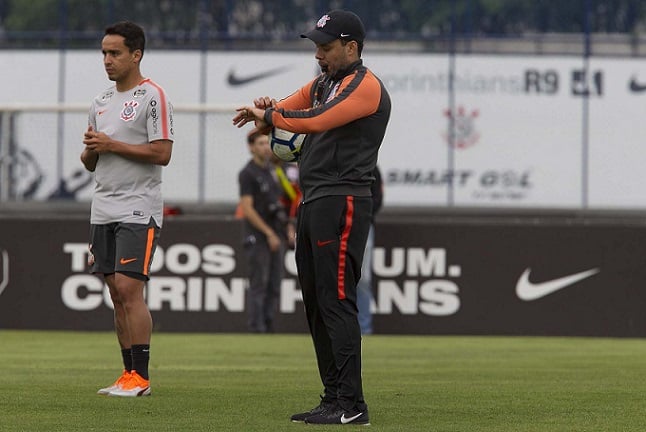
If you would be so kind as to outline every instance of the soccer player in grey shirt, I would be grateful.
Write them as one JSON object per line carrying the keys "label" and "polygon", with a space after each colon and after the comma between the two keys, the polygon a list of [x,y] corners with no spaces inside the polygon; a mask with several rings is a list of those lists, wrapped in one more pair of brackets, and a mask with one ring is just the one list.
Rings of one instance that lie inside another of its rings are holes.
{"label": "soccer player in grey shirt", "polygon": [[94,98],[89,113],[88,125],[83,141],[85,148],[80,157],[86,169],[95,173],[96,184],[91,207],[89,257],[90,272],[102,275],[108,287],[114,307],[114,323],[124,365],[123,373],[112,385],[98,390],[99,394],[127,397],[145,396],[151,394],[148,370],[152,318],[144,299],[144,290],[162,224],[163,206],[161,191],[161,170],[170,162],[174,138],[172,106],[163,89],[152,80],[143,76],[140,70],[140,63],[145,49],[145,35],[142,27],[130,22],[120,22],[106,28],[102,43],[103,63],[109,79],[116,84]]}

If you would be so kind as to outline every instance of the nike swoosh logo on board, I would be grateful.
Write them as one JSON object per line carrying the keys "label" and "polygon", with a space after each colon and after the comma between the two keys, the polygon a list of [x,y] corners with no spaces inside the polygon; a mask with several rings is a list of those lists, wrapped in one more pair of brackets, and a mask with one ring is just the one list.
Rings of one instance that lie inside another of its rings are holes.
{"label": "nike swoosh logo on board", "polygon": [[516,295],[522,300],[527,301],[531,301],[539,299],[576,283],[593,275],[601,271],[596,268],[566,276],[538,283],[534,283],[529,280],[530,268],[527,268],[520,277],[516,285]]}
{"label": "nike swoosh logo on board", "polygon": [[629,86],[630,91],[635,92],[642,92],[646,91],[646,84],[642,84],[638,83],[635,77],[632,77],[630,81]]}
{"label": "nike swoosh logo on board", "polygon": [[317,246],[320,247],[325,246],[325,245],[333,243],[336,240],[324,240],[326,241],[317,240]]}
{"label": "nike swoosh logo on board", "polygon": [[238,76],[233,69],[230,70],[227,79],[228,84],[232,86],[241,86],[252,82],[270,77],[278,74],[286,70],[288,68],[284,66],[277,68],[271,69],[254,74],[242,77]]}
{"label": "nike swoosh logo on board", "polygon": [[132,258],[128,259],[122,258],[120,260],[120,264],[123,265],[133,262],[137,260],[137,258]]}
{"label": "nike swoosh logo on board", "polygon": [[347,418],[346,419],[345,414],[342,414],[341,419],[341,423],[344,424],[350,423],[359,417],[363,414],[361,411],[360,413],[354,416]]}

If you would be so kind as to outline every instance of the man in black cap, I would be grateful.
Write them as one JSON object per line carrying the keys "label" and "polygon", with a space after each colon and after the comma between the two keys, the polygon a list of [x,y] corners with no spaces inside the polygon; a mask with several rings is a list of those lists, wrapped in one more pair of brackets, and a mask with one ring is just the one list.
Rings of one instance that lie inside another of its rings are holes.
{"label": "man in black cap", "polygon": [[375,179],[373,174],[391,110],[390,97],[381,82],[361,61],[365,30],[360,18],[350,11],[333,10],[322,16],[314,29],[302,35],[316,43],[316,58],[323,73],[279,103],[267,96],[254,100],[254,106],[240,107],[232,122],[239,127],[253,120],[257,130],[268,132],[272,126],[308,135],[302,147],[299,163],[299,182],[304,196],[298,213],[295,255],[308,323],[314,345],[320,377],[324,388],[320,404],[311,410],[293,415],[291,421],[315,424],[369,424],[368,408],[363,396],[361,366],[361,332],[357,317],[357,283],[361,275],[361,266],[372,215],[371,185]]}

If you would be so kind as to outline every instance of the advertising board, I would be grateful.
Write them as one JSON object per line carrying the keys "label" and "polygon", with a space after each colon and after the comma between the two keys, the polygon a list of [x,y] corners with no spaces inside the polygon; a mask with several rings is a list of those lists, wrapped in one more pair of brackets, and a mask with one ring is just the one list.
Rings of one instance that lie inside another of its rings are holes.
{"label": "advertising board", "polygon": [[[372,53],[368,44],[363,56],[365,64],[381,78],[392,97],[392,116],[378,160],[385,178],[385,206],[634,209],[646,208],[646,199],[640,186],[646,183],[646,152],[642,151],[646,122],[640,121],[646,86],[646,70],[640,58],[592,58],[586,65],[581,58],[570,56],[504,56],[421,54]],[[164,192],[168,200],[231,203],[237,201],[237,171],[249,157],[245,143],[246,130],[232,127],[233,108],[261,96],[286,97],[318,73],[312,52],[247,52],[149,51],[143,63],[143,71],[164,86],[176,108],[176,140],[172,163],[165,171]],[[98,51],[36,51],[0,52],[0,62],[14,66],[0,70],[0,105],[66,104],[89,105],[91,98],[109,86]],[[71,113],[25,113],[16,117],[12,142],[16,166],[18,192],[42,200],[51,197],[64,179],[73,182],[81,178],[79,158],[87,116],[83,111]],[[68,195],[77,200],[89,200],[92,182],[83,184]],[[226,108],[218,114],[187,110],[198,106]],[[55,70],[43,78],[41,70]],[[52,64],[68,65],[53,69]],[[57,69],[65,76],[56,78]]]}
{"label": "advertising board", "polygon": [[[534,217],[523,221],[410,223],[405,221],[383,221],[378,224],[373,262],[374,298],[374,333],[389,334],[540,335],[646,337],[646,316],[642,311],[646,300],[646,266],[646,225],[553,220],[537,223]],[[112,304],[102,280],[87,272],[87,250],[88,222],[81,219],[3,219],[0,228],[0,328],[23,329],[112,330]],[[166,220],[145,294],[157,332],[246,332],[246,281],[239,220],[193,220],[182,216]],[[275,330],[283,334],[308,332],[292,252],[285,259],[286,274],[282,283]]]}

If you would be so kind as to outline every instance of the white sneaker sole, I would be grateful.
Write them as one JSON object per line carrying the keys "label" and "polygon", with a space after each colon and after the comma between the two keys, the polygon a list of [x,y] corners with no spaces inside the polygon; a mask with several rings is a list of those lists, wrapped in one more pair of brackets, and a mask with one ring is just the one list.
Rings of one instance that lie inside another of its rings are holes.
{"label": "white sneaker sole", "polygon": [[109,396],[122,397],[130,397],[149,396],[151,395],[151,391],[150,387],[143,388],[137,387],[130,390],[116,389],[108,393]]}
{"label": "white sneaker sole", "polygon": [[102,395],[108,395],[112,392],[117,390],[120,388],[117,386],[111,386],[109,387],[103,388],[98,390],[97,393],[97,394]]}

